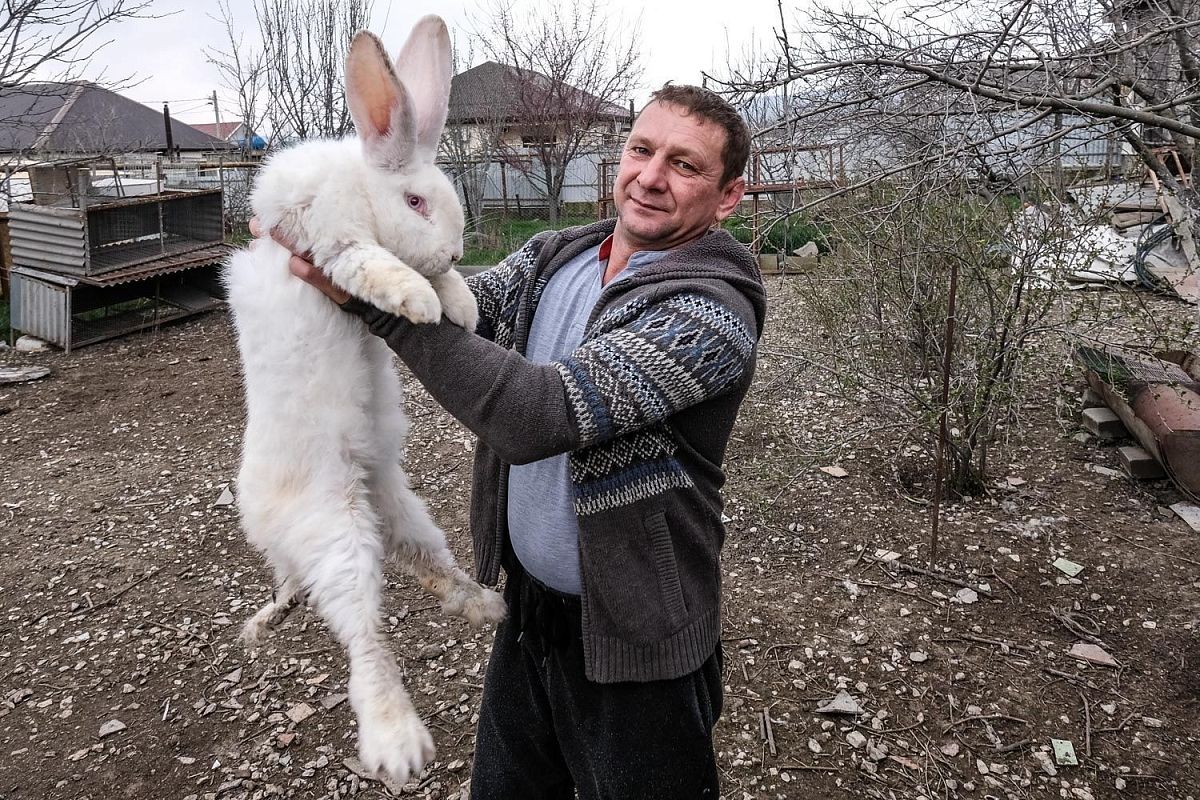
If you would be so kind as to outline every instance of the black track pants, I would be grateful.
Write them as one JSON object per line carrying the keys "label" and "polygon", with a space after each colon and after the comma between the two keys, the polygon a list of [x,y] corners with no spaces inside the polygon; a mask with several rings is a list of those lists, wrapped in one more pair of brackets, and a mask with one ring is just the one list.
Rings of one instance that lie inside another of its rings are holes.
{"label": "black track pants", "polygon": [[585,679],[579,599],[562,595],[519,575],[510,575],[505,593],[510,615],[499,627],[485,678],[471,784],[471,800],[570,800],[578,795],[581,800],[717,800],[719,793],[712,731],[722,705],[720,648],[694,673],[673,680],[600,684]]}

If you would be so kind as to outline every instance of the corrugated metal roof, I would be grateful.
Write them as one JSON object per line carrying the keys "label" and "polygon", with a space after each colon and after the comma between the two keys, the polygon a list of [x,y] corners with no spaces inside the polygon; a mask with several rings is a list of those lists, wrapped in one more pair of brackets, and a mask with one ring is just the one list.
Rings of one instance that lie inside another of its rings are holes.
{"label": "corrugated metal roof", "polygon": [[99,287],[108,287],[222,262],[233,252],[234,248],[226,244],[218,244],[201,249],[157,259],[151,262],[137,265],[121,270],[93,276],[80,276],[79,282]]}

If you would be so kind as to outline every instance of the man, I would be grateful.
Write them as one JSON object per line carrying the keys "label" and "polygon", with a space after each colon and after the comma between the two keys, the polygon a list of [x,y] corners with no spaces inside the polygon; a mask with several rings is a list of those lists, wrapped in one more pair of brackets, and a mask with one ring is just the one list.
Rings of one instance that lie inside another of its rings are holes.
{"label": "man", "polygon": [[722,703],[719,627],[722,459],[740,403],[749,387],[766,306],[761,279],[748,251],[715,225],[732,214],[742,197],[750,134],[732,106],[704,88],[667,85],[641,111],[625,144],[614,192],[618,220],[538,235],[502,264],[470,281],[481,308],[476,333],[449,324],[415,325],[347,297],[309,263],[293,258],[292,269],[362,319],[395,350],[435,399],[478,436],[471,509],[476,567],[480,582],[495,584],[504,565],[510,617],[499,627],[485,681],[472,777],[472,798],[516,800],[583,798],[715,798],[719,795],[712,731]]}

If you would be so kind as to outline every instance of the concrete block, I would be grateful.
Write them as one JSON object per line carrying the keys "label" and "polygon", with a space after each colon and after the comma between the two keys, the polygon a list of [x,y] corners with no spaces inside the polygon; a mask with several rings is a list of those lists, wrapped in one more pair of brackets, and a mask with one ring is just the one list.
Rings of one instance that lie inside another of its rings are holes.
{"label": "concrete block", "polygon": [[1081,414],[1083,426],[1091,433],[1100,439],[1109,440],[1124,438],[1128,437],[1128,432],[1118,416],[1110,408],[1085,408]]}
{"label": "concrete block", "polygon": [[1117,451],[1121,466],[1130,477],[1136,480],[1153,480],[1164,478],[1165,474],[1160,464],[1155,460],[1151,454],[1139,446],[1130,445],[1119,447]]}
{"label": "concrete block", "polygon": [[1086,388],[1083,393],[1081,399],[1081,405],[1083,409],[1103,407],[1106,407],[1106,404],[1102,397],[1096,393],[1090,388]]}

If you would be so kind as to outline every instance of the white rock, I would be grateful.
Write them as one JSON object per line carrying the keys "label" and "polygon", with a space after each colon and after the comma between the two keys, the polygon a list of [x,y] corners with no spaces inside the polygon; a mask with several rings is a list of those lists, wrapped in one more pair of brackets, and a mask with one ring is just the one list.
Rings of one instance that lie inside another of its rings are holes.
{"label": "white rock", "polygon": [[859,731],[851,731],[846,737],[846,742],[856,749],[862,747],[867,741],[867,737]]}
{"label": "white rock", "polygon": [[1053,777],[1057,776],[1057,770],[1049,754],[1044,751],[1038,750],[1033,753],[1034,758],[1038,761],[1041,768],[1048,776]]}
{"label": "white rock", "polygon": [[38,353],[45,352],[49,349],[47,343],[44,341],[29,335],[23,335],[15,342],[15,348],[18,352],[31,353]]}
{"label": "white rock", "polygon": [[978,595],[976,591],[970,588],[963,587],[954,596],[955,601],[962,604],[972,604],[978,601]]}
{"label": "white rock", "polygon": [[113,719],[104,723],[100,726],[98,736],[102,739],[110,735],[117,733],[126,729],[127,727],[123,722],[118,719]]}
{"label": "white rock", "polygon": [[854,697],[844,690],[840,690],[835,697],[816,709],[816,713],[833,714],[851,714],[856,715],[861,712],[861,708]]}

